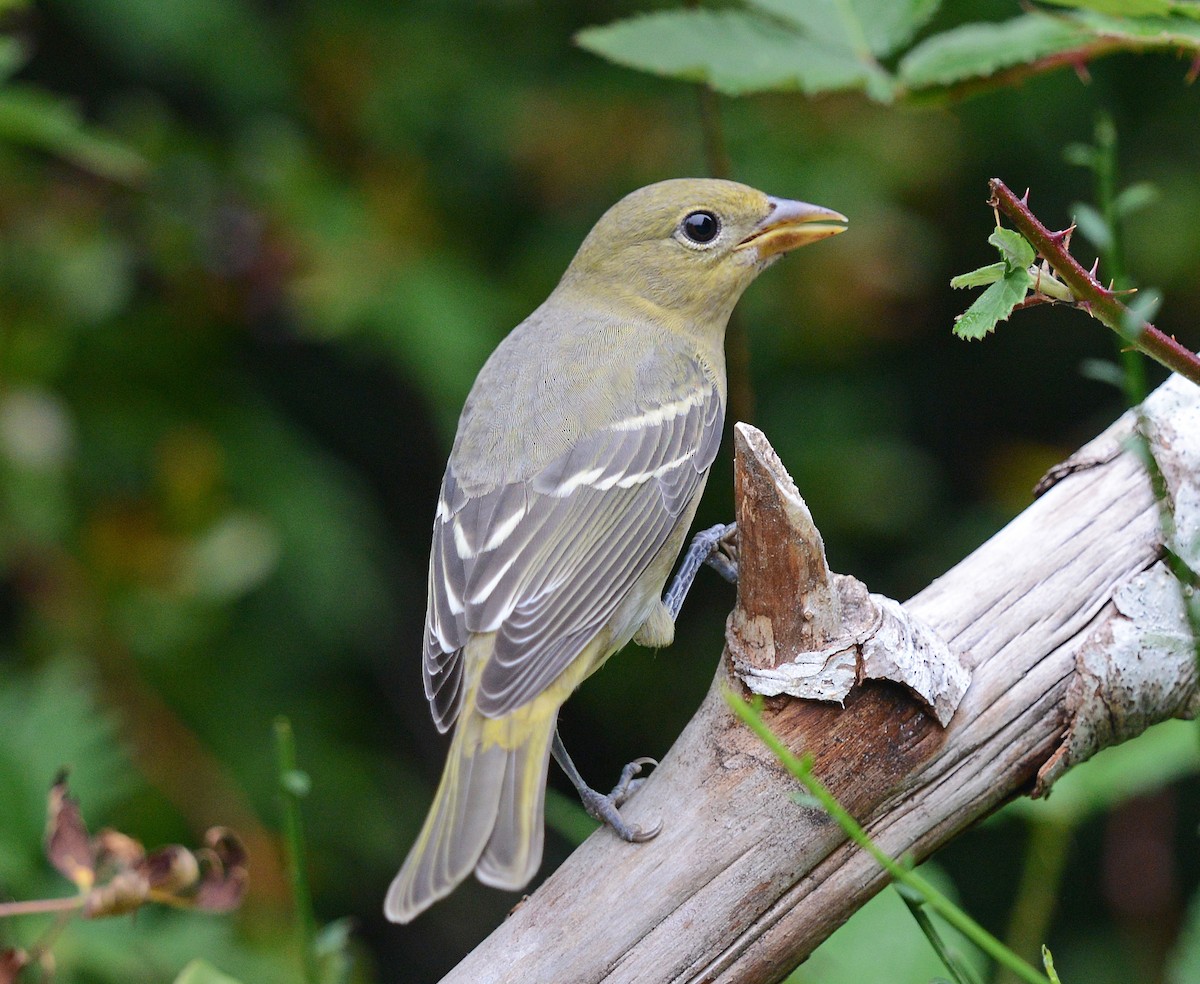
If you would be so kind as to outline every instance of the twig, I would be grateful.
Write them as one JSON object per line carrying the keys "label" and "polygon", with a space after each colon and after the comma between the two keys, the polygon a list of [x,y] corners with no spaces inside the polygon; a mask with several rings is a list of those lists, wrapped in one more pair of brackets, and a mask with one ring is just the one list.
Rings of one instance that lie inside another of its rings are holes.
{"label": "twig", "polygon": [[1051,266],[1058,277],[1071,289],[1079,305],[1117,333],[1131,345],[1171,370],[1200,385],[1200,358],[1172,337],[1162,332],[1149,322],[1139,319],[1119,300],[1113,290],[1105,287],[1076,261],[1067,248],[1068,231],[1052,232],[1036,218],[1029,208],[1027,198],[1019,198],[997,177],[989,181],[991,196],[989,204],[1005,213],[1015,227]]}
{"label": "twig", "polygon": [[29,915],[65,912],[81,909],[85,900],[83,895],[69,896],[71,897],[20,901],[0,902],[0,918]]}

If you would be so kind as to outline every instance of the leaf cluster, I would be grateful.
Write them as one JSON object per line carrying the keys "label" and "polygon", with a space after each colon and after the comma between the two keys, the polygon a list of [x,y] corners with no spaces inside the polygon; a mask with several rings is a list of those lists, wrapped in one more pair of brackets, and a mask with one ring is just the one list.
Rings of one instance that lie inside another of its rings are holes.
{"label": "leaf cluster", "polygon": [[939,0],[744,0],[736,6],[712,10],[696,7],[643,14],[578,32],[579,45],[618,64],[671,78],[703,83],[730,96],[769,91],[798,91],[808,95],[856,90],[879,103],[942,98],[1018,81],[1023,77],[1064,65],[1078,65],[1118,50],[1166,50],[1193,56],[1200,52],[1200,8],[1186,0],[1052,0],[1003,22],[971,22],[931,33],[926,30],[940,7]]}

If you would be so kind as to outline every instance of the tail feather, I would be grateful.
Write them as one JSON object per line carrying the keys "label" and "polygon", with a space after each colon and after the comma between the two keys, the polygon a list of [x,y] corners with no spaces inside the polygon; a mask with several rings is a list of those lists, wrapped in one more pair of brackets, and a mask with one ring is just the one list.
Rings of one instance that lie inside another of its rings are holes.
{"label": "tail feather", "polygon": [[531,880],[541,862],[544,837],[544,801],[549,759],[550,737],[555,727],[552,720],[509,753],[492,833],[475,870],[477,878],[486,885],[507,890],[520,890]]}
{"label": "tail feather", "polygon": [[522,888],[536,872],[542,857],[544,790],[556,713],[537,721],[518,711],[507,719],[485,719],[468,704],[458,721],[434,803],[410,853],[390,887],[385,902],[385,913],[391,921],[407,923],[452,890],[474,870],[481,881],[495,887],[512,890]]}
{"label": "tail feather", "polygon": [[434,802],[417,839],[402,867],[390,886],[385,902],[385,915],[394,922],[409,922],[430,905],[449,894],[473,869],[492,832],[505,773],[504,762],[508,752],[495,745],[485,749],[479,747],[477,726],[473,727],[475,714],[460,718]]}

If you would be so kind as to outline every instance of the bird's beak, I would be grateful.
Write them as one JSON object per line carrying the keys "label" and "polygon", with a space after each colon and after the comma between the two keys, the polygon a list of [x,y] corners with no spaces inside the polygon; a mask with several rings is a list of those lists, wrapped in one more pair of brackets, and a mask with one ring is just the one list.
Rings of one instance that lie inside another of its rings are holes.
{"label": "bird's beak", "polygon": [[768,197],[771,211],[738,245],[737,249],[755,248],[757,261],[762,262],[804,245],[836,235],[846,230],[848,219],[836,211],[804,202]]}

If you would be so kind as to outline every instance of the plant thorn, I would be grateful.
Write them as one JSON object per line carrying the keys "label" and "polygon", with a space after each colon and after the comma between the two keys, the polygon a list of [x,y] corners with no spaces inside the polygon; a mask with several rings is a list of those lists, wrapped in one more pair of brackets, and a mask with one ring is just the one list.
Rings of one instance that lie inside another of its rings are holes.
{"label": "plant thorn", "polygon": [[1072,235],[1077,227],[1074,222],[1070,226],[1064,229],[1050,234],[1051,240],[1057,244],[1061,244],[1065,249],[1069,247]]}

